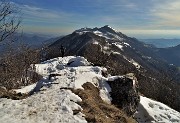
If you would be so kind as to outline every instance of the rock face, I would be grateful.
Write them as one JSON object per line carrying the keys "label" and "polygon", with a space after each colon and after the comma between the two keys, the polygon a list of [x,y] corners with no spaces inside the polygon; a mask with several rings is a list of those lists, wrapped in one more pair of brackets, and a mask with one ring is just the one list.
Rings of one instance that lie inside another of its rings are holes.
{"label": "rock face", "polygon": [[112,99],[112,103],[116,105],[118,108],[122,108],[127,114],[127,115],[132,116],[136,111],[138,107],[138,105],[140,101],[140,96],[138,94],[138,84],[136,79],[135,78],[133,79],[129,77],[125,76],[123,77],[119,77],[115,79],[112,81],[108,81],[109,84],[111,88],[111,94],[110,92]]}

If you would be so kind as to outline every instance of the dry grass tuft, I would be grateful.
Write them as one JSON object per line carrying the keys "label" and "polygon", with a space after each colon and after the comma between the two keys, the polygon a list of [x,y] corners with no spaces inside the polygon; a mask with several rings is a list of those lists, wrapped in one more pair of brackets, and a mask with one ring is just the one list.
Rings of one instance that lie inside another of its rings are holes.
{"label": "dry grass tuft", "polygon": [[107,103],[103,101],[99,95],[99,89],[94,86],[93,84],[89,83],[85,83],[83,86],[84,90],[80,89],[75,90],[71,90],[76,94],[78,95],[82,98],[82,102],[79,103],[83,109],[82,113],[86,115],[85,116],[86,120],[90,123],[136,123],[136,121],[131,117],[127,117],[124,112],[119,109],[113,105]]}
{"label": "dry grass tuft", "polygon": [[11,90],[9,91],[5,89],[0,87],[0,98],[4,98],[16,100],[24,99],[28,97],[30,95],[27,94],[17,93]]}

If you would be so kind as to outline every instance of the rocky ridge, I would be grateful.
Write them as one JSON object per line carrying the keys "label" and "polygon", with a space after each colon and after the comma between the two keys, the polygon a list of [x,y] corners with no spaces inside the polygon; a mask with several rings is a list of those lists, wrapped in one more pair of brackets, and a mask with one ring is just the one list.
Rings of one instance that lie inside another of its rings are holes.
{"label": "rocky ridge", "polygon": [[141,93],[149,97],[162,102],[170,106],[179,111],[180,95],[179,84],[180,80],[179,77],[180,73],[177,68],[169,64],[158,56],[155,52],[156,49],[150,45],[145,44],[141,42],[134,38],[129,37],[115,30],[108,26],[103,26],[105,27],[97,28],[97,27],[92,29],[88,28],[84,28],[74,31],[73,33],[63,37],[62,39],[58,40],[48,47],[52,50],[46,58],[52,57],[56,57],[61,55],[59,49],[62,44],[66,49],[66,55],[81,55],[88,59],[92,64],[106,67],[111,75],[123,75],[129,73],[134,73],[137,78],[139,82],[139,89]]}

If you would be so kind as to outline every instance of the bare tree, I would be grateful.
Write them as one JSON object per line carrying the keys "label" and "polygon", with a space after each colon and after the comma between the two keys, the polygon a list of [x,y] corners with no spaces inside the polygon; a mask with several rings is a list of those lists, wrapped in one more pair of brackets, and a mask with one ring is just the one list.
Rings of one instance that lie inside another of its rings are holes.
{"label": "bare tree", "polygon": [[13,3],[5,1],[6,0],[2,0],[1,2],[0,0],[0,42],[4,41],[6,39],[13,34],[14,34],[14,33],[18,28],[20,24],[21,20],[20,22],[20,18],[19,13],[20,11]]}
{"label": "bare tree", "polygon": [[[2,56],[0,59],[0,72],[1,70],[0,79],[0,86],[6,87],[8,89],[17,88],[21,86],[25,86],[31,83],[33,83],[37,81],[41,76],[38,75],[35,71],[35,66],[34,64],[39,62],[40,61],[40,57],[39,50],[31,48],[30,46],[24,44],[20,44],[15,47],[13,46],[11,42],[16,39],[14,38],[16,37],[12,37],[15,33],[20,25],[21,21],[20,14],[20,10],[14,3],[6,1],[7,0],[0,0],[0,43],[2,43],[2,42],[6,44],[6,50],[7,50]],[[19,37],[18,40],[20,40]]]}
{"label": "bare tree", "polygon": [[0,72],[1,70],[0,79],[0,86],[6,87],[8,89],[17,88],[21,86],[25,86],[32,83],[37,82],[41,77],[36,72],[35,64],[40,62],[40,51],[29,46],[25,44],[20,44],[17,49],[10,46],[8,47],[7,52],[7,53],[3,55],[2,59],[0,59]]}

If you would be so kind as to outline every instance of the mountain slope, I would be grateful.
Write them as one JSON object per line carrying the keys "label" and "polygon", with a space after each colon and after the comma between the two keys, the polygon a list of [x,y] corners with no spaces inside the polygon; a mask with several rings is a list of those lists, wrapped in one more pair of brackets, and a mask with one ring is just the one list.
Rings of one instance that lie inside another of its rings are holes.
{"label": "mountain slope", "polygon": [[13,37],[13,42],[12,40],[12,36],[10,39],[6,39],[6,40],[0,43],[0,50],[1,54],[0,55],[1,55],[6,52],[6,50],[10,49],[9,48],[9,45],[14,48],[16,48],[22,45],[23,44],[27,45],[34,48],[40,48],[51,44],[52,43],[53,43],[59,39],[63,37],[61,36],[53,38],[49,36],[37,34],[25,34],[27,33],[22,34],[16,33],[18,34],[14,34]]}
{"label": "mountain slope", "polygon": [[108,70],[108,72],[112,75],[131,73],[135,73],[135,74],[138,79],[140,87],[139,88],[141,93],[142,93],[148,97],[155,99],[164,103],[170,106],[179,111],[180,111],[179,105],[180,101],[180,89],[179,91],[180,85],[177,83],[180,82],[180,74],[177,69],[177,68],[170,65],[164,60],[159,57],[155,52],[157,49],[151,46],[141,42],[134,38],[131,38],[119,32],[108,26],[103,26],[105,27],[97,28],[97,27],[92,29],[88,28],[84,28],[74,31],[73,33],[65,36],[48,47],[53,51],[49,54],[49,58],[52,57],[56,57],[61,55],[59,49],[62,44],[66,49],[66,55],[82,55],[95,65],[105,66]]}
{"label": "mountain slope", "polygon": [[169,63],[169,64],[173,64],[177,66],[180,66],[180,45],[177,45],[177,46],[166,48],[160,48],[157,50],[157,54]]}

